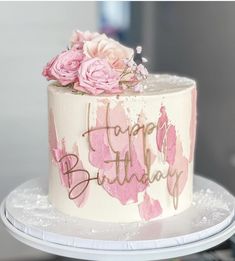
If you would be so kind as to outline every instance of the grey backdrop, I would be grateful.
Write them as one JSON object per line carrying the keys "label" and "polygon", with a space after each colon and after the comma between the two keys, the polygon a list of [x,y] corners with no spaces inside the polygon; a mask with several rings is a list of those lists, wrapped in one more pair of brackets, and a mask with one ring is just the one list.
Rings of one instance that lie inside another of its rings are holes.
{"label": "grey backdrop", "polygon": [[132,25],[128,33],[133,36],[130,40],[131,45],[138,42],[144,46],[144,55],[150,58],[149,64],[152,71],[156,72],[169,72],[196,78],[198,85],[198,123],[196,149],[196,160],[195,168],[198,173],[211,178],[222,184],[235,194],[235,2],[139,2],[132,4]]}
{"label": "grey backdrop", "polygon": [[[46,91],[47,81],[41,76],[42,68],[48,60],[65,48],[72,31],[78,28],[82,30],[97,30],[98,20],[97,4],[92,2],[88,3],[64,2],[0,2],[0,39],[0,166],[1,170],[0,193],[0,201],[13,188],[24,181],[33,177],[42,176],[47,176],[47,104]],[[28,260],[32,261],[40,256],[41,260],[48,256],[40,252],[32,249],[19,243],[8,235],[0,221],[0,260]]]}

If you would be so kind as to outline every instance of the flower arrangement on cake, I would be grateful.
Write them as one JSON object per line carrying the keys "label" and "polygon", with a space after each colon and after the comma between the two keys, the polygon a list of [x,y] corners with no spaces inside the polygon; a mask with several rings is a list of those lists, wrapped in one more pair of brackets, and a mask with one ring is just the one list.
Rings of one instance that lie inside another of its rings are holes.
{"label": "flower arrangement on cake", "polygon": [[79,92],[94,95],[98,95],[102,93],[115,94],[120,94],[126,89],[132,89],[136,92],[141,92],[144,88],[144,80],[147,78],[148,72],[143,63],[147,62],[147,58],[141,57],[142,49],[139,45],[135,51],[106,36],[105,34],[95,33],[87,31],[83,32],[76,30],[78,31],[73,32],[68,49],[63,51],[51,60],[45,67],[42,74],[49,80],[56,80],[61,86],[70,87]]}

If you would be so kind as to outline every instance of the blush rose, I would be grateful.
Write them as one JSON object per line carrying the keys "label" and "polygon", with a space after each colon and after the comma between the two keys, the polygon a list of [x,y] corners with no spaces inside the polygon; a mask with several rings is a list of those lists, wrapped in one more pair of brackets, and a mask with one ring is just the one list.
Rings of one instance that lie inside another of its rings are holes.
{"label": "blush rose", "polygon": [[76,81],[78,76],[78,70],[82,61],[84,57],[84,55],[80,51],[70,49],[72,50],[65,51],[51,60],[45,67],[43,71],[43,75],[49,80],[58,80],[62,85],[66,85],[72,83]]}
{"label": "blush rose", "polygon": [[103,93],[120,93],[121,91],[119,84],[119,75],[110,65],[105,59],[95,58],[91,58],[84,61],[81,65],[78,72],[78,82],[74,84],[74,89],[83,92],[90,94],[97,95]]}
{"label": "blush rose", "polygon": [[76,31],[74,31],[70,39],[70,46],[74,48],[81,49],[82,49],[85,41],[90,41],[97,37],[106,37],[103,33],[102,35],[97,32],[92,32],[88,31],[82,32],[78,30]]}
{"label": "blush rose", "polygon": [[118,42],[110,38],[104,37],[97,37],[90,41],[86,41],[84,44],[83,49],[84,53],[87,57],[92,58],[97,57],[102,59],[106,59],[112,67],[112,68],[116,69],[121,74],[126,67],[126,63],[125,60],[128,59],[132,59],[134,53],[132,49],[122,45]]}

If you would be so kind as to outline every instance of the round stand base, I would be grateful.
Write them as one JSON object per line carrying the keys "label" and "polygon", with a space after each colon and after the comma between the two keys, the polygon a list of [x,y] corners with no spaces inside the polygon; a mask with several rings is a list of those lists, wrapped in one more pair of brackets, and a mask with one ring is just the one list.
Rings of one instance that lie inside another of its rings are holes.
{"label": "round stand base", "polygon": [[207,179],[195,175],[194,186],[194,198],[192,206],[187,210],[181,214],[170,218],[148,222],[138,222],[127,224],[119,224],[88,221],[68,216],[56,210],[49,204],[47,196],[47,182],[39,179],[32,180],[25,183],[12,191],[2,204],[1,209],[1,217],[5,225],[9,231],[15,238],[28,245],[46,252],[72,258],[92,260],[136,260],[158,260],[172,258],[180,256],[187,255],[205,250],[219,244],[232,236],[235,232],[235,219],[234,215],[235,203],[234,197],[221,186]]}

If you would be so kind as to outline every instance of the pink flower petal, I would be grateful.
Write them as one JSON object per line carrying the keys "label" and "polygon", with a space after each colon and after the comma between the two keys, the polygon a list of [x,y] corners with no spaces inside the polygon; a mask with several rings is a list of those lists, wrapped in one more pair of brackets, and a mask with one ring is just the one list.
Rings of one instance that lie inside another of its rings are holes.
{"label": "pink flower petal", "polygon": [[140,216],[142,219],[147,221],[157,217],[162,214],[162,209],[159,201],[151,198],[150,197],[146,192],[144,195],[144,201],[138,205],[139,209]]}

